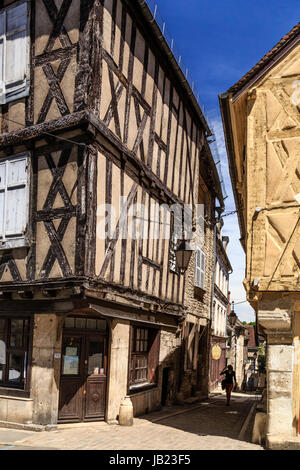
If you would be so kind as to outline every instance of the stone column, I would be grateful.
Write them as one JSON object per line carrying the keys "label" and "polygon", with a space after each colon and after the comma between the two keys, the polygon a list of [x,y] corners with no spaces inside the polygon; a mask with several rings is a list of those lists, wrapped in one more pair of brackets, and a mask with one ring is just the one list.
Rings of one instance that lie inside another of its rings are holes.
{"label": "stone column", "polygon": [[114,320],[111,321],[111,330],[109,358],[108,384],[107,393],[107,402],[106,421],[111,424],[117,424],[117,419],[121,402],[127,394],[128,376],[129,345],[130,329],[130,323],[122,320]]}
{"label": "stone column", "polygon": [[268,334],[267,357],[267,411],[268,415],[267,424],[267,437],[280,434],[290,438],[293,434],[293,425],[292,387],[293,371],[293,357],[294,349],[292,343],[292,335],[282,335],[278,336],[273,334]]}
{"label": "stone column", "polygon": [[292,328],[292,303],[279,299],[268,304],[262,303],[258,312],[258,321],[267,335],[267,424],[266,435],[268,447],[276,447],[293,436],[293,403],[292,392],[293,370],[293,356],[294,354]]}
{"label": "stone column", "polygon": [[53,425],[57,424],[60,374],[60,359],[54,357],[55,353],[61,353],[61,334],[57,335],[59,319],[55,314],[35,314],[34,319],[33,346],[32,352],[31,389],[30,397],[33,399],[33,423],[43,425]]}

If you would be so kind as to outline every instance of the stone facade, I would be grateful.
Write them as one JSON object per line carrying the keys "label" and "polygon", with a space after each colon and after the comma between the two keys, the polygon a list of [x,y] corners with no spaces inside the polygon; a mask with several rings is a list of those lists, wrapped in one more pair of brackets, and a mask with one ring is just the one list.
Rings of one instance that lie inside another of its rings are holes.
{"label": "stone facade", "polygon": [[[229,238],[222,236],[222,228],[224,223],[222,218],[216,227],[215,258],[214,281],[212,317],[210,332],[211,337],[210,344],[210,391],[218,388],[222,379],[221,373],[226,365],[226,350],[227,328],[228,319],[227,318],[229,306],[229,293],[228,289],[229,285],[229,274],[233,271],[227,253]],[[218,349],[218,353],[216,358],[213,349]]]}
{"label": "stone facade", "polygon": [[245,353],[246,345],[245,332],[245,328],[238,319],[235,326],[228,328],[228,333],[230,341],[230,346],[227,352],[227,365],[231,364],[236,374],[237,386],[237,390],[242,390],[245,377],[245,369],[247,357]]}
{"label": "stone facade", "polygon": [[205,254],[205,276],[204,289],[197,287],[195,282],[196,260],[196,252],[193,253],[187,270],[184,296],[186,309],[186,317],[184,326],[183,351],[183,358],[182,371],[180,379],[179,399],[186,399],[198,392],[204,395],[208,395],[209,371],[209,332],[211,319],[212,296],[214,265],[214,219],[215,201],[212,195],[208,190],[200,176],[200,192],[198,196],[199,204],[204,204],[204,209],[205,219],[203,225],[199,224],[193,240],[194,246],[198,246]]}

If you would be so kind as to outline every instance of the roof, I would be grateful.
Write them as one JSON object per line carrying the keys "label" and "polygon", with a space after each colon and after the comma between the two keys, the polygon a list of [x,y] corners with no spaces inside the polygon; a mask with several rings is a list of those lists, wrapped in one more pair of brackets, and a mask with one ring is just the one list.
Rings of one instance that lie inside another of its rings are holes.
{"label": "roof", "polygon": [[295,26],[293,27],[291,31],[281,38],[279,42],[248,72],[237,82],[230,88],[229,87],[228,93],[232,93],[234,94],[239,91],[254,77],[261,71],[274,65],[274,60],[281,50],[283,52],[291,46],[294,45],[294,41],[297,37],[300,32],[300,22]]}

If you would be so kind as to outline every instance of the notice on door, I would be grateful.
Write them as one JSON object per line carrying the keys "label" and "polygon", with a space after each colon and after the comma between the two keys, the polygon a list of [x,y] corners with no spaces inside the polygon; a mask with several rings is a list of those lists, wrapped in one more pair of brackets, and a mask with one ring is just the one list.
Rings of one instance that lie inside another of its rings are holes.
{"label": "notice on door", "polygon": [[79,370],[79,358],[78,356],[74,356],[68,355],[69,356],[64,356],[63,367],[63,374],[66,375],[77,375]]}

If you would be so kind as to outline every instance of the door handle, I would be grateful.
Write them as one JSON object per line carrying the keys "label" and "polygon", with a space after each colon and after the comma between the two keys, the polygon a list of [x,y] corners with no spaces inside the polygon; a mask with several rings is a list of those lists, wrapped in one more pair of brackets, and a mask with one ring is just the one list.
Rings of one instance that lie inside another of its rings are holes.
{"label": "door handle", "polygon": [[87,395],[85,394],[87,393],[85,389],[83,392],[83,395]]}
{"label": "door handle", "polygon": [[88,363],[87,359],[86,361],[85,359],[84,364],[87,365]]}

